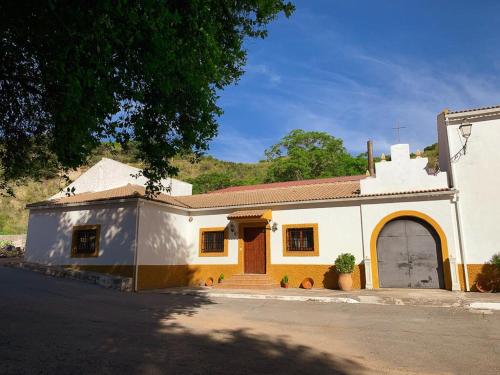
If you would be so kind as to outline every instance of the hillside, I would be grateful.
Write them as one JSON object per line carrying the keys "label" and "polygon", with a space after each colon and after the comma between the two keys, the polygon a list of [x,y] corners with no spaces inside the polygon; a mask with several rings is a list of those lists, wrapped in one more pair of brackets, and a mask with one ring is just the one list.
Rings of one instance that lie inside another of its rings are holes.
{"label": "hillside", "polygon": [[[230,186],[256,184],[265,182],[269,166],[269,162],[247,163],[238,163],[219,160],[211,156],[203,156],[196,163],[192,163],[188,158],[176,158],[171,161],[179,170],[178,179],[189,182],[193,184],[193,193],[197,194]],[[28,211],[23,208],[28,204],[45,199],[59,191],[65,184],[64,180],[56,177],[45,179],[41,181],[29,181],[25,184],[16,188],[14,198],[6,197],[0,197],[0,234],[12,234],[25,233],[27,228]],[[103,157],[111,158],[140,168],[141,164],[134,155],[134,149],[125,150],[115,147],[103,146],[96,151],[89,160],[88,164],[77,171],[71,172],[69,176],[73,181],[83,172],[99,161]],[[437,160],[437,148],[435,144],[425,148],[423,155],[429,157],[429,165],[434,166]]]}
{"label": "hillside", "polygon": [[[202,156],[196,164],[186,159],[176,158],[171,162],[179,168],[178,179],[192,183],[194,193],[200,193],[233,185],[260,183],[264,181],[267,169],[267,163],[236,163],[219,160],[209,156]],[[27,228],[28,212],[25,208],[26,204],[46,199],[56,193],[65,185],[65,180],[56,177],[35,181],[31,180],[24,184],[15,188],[15,197],[0,197],[0,234],[12,234],[25,233]],[[111,158],[140,168],[142,164],[135,158],[133,150],[123,150],[106,147],[101,147],[92,155],[87,165],[69,174],[70,179],[73,180],[96,163],[103,157]]]}

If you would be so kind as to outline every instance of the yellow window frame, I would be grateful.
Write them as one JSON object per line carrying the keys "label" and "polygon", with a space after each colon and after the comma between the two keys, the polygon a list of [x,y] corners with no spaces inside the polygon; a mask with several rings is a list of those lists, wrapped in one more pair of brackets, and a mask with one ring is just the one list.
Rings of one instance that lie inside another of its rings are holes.
{"label": "yellow window frame", "polygon": [[[287,257],[294,256],[319,256],[319,244],[318,223],[308,223],[306,224],[290,224],[282,225],[282,236],[283,256]],[[306,228],[313,228],[313,251],[298,251],[288,250],[287,245],[287,231],[290,229],[303,229]]]}
{"label": "yellow window frame", "polygon": [[[228,255],[228,231],[226,227],[210,227],[208,228],[200,228],[199,233],[199,257],[224,257]],[[203,237],[205,232],[218,232],[220,231],[224,232],[223,248],[223,252],[203,252]]]}

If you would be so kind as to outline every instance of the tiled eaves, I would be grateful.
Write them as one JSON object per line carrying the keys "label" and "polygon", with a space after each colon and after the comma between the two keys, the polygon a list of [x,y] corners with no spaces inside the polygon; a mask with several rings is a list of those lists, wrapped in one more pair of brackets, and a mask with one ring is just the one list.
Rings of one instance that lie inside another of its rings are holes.
{"label": "tiled eaves", "polygon": [[478,108],[468,109],[453,111],[449,111],[448,114],[454,114],[465,113],[470,112],[487,110],[494,109],[500,109],[500,105],[495,105],[497,106],[482,107]]}
{"label": "tiled eaves", "polygon": [[141,199],[167,205],[179,209],[189,211],[198,211],[213,210],[229,208],[237,208],[262,207],[292,204],[304,204],[317,202],[342,201],[375,200],[379,198],[395,198],[399,197],[403,198],[437,196],[450,196],[457,192],[453,189],[444,188],[440,189],[416,190],[412,191],[372,194],[366,194],[362,195],[358,192],[354,194],[339,195],[334,197],[310,197],[298,200],[271,200],[255,202],[236,202],[228,201],[223,204],[217,205],[187,205],[180,202],[176,203],[178,201],[167,195],[168,199],[149,198],[136,194],[131,195],[80,201],[76,202],[41,202],[37,204],[29,205],[28,208],[44,208],[96,204],[110,203],[134,199]]}

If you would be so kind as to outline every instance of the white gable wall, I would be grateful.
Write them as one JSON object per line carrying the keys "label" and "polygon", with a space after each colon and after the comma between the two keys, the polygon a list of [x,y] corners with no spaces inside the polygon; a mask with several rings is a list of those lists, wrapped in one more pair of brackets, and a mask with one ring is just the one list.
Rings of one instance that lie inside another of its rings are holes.
{"label": "white gable wall", "polygon": [[[466,254],[466,261],[470,264],[481,264],[489,261],[494,253],[500,252],[500,244],[498,240],[498,236],[500,217],[500,150],[499,142],[500,138],[500,110],[495,117],[468,117],[477,113],[452,114],[448,116],[449,125],[438,117],[438,128],[445,138],[439,138],[440,151],[446,154],[440,160],[440,168],[451,172],[453,185],[458,191],[458,202],[462,226],[463,243]],[[460,132],[459,127],[464,122],[472,123],[471,135],[467,144],[466,154],[450,162],[451,158],[461,150],[465,141]]]}
{"label": "white gable wall", "polygon": [[411,160],[410,155],[409,144],[398,144],[391,146],[391,161],[383,161],[375,163],[376,176],[367,178],[360,181],[361,190],[361,194],[377,194],[403,192],[425,190],[448,188],[446,172],[442,172],[435,175],[427,173],[426,167],[428,158],[418,157]]}
{"label": "white gable wall", "polygon": [[[141,171],[137,168],[107,158],[103,158],[68,186],[69,189],[75,188],[74,194],[78,194],[86,192],[93,192],[106,190],[123,186],[128,184],[145,186],[147,182],[146,178],[142,176],[138,177],[132,177]],[[162,179],[162,184],[170,188],[169,194],[173,196],[192,195],[192,185],[182,181],[171,178]],[[64,190],[51,197],[51,200],[65,196],[66,188]]]}

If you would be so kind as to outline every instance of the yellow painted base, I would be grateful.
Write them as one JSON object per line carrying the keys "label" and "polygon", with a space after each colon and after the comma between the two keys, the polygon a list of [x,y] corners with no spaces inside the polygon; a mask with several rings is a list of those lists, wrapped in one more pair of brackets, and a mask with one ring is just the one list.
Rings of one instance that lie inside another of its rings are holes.
{"label": "yellow painted base", "polygon": [[[483,278],[487,280],[490,280],[495,270],[495,266],[490,264],[468,264],[467,266],[469,286],[471,291],[477,291],[476,284],[477,281]],[[464,264],[457,264],[458,270],[459,279],[461,290],[465,290],[465,283]]]}
{"label": "yellow painted base", "polygon": [[[211,277],[215,284],[222,272],[226,279],[235,274],[241,273],[241,268],[236,264],[234,265],[146,265],[139,267],[138,286],[139,290],[186,286],[195,286],[204,285],[205,281]],[[299,287],[301,283],[305,278],[309,277],[314,280],[314,288],[328,288],[333,289],[338,288],[338,276],[331,265],[271,265],[269,274],[278,285],[284,275],[288,275],[290,287]],[[359,289],[365,285],[364,272],[364,265],[357,265],[352,275],[353,281],[353,288]]]}
{"label": "yellow painted base", "polygon": [[[338,275],[333,265],[272,265],[270,273],[275,282],[279,283],[284,275],[287,275],[289,279],[289,286],[293,288],[298,288],[304,279],[308,277],[312,278],[314,282],[313,288],[317,288],[338,289]],[[364,265],[356,265],[352,276],[354,289],[360,289],[365,287],[365,278]]]}
{"label": "yellow painted base", "polygon": [[238,273],[238,264],[233,265],[145,265],[139,266],[138,275],[138,290],[151,289],[158,289],[171,287],[188,286],[195,286],[204,285],[206,280],[211,277],[215,284],[222,273],[226,279]]}
{"label": "yellow painted base", "polygon": [[134,266],[130,265],[72,265],[63,267],[78,270],[108,274],[119,276],[128,277],[133,277],[134,271]]}

